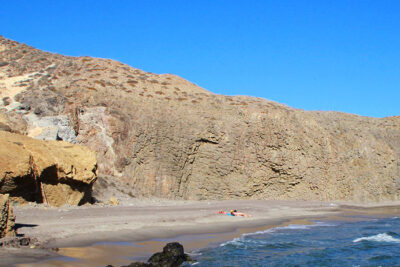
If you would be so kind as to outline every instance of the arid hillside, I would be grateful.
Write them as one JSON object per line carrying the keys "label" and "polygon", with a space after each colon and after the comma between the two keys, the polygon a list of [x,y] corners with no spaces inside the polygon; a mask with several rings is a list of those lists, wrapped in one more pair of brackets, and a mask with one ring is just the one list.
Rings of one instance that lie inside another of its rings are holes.
{"label": "arid hillside", "polygon": [[179,77],[169,74],[158,75],[140,70],[112,60],[86,57],[70,57],[49,53],[0,37],[0,129],[20,133],[43,140],[63,140],[84,145],[97,152],[100,181],[106,186],[115,186],[135,197],[146,196],[191,199],[293,199],[379,201],[400,199],[400,117],[372,118],[336,112],[312,112],[294,109],[268,100],[254,97],[217,95]]}

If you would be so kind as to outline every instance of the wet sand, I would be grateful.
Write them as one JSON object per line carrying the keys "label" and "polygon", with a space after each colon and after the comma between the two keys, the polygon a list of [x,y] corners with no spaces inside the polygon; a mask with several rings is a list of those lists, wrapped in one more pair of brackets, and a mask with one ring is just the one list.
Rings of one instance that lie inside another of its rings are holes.
{"label": "wet sand", "polygon": [[[59,255],[81,259],[78,262],[74,260],[66,261],[67,258],[43,261],[38,264],[22,264],[17,266],[98,266],[110,264],[118,266],[140,259],[145,260],[154,252],[161,251],[165,243],[175,241],[183,243],[186,251],[192,251],[199,248],[230,240],[247,232],[253,232],[284,224],[302,224],[311,223],[306,219],[317,218],[333,218],[342,214],[367,214],[372,211],[375,215],[384,214],[392,214],[398,212],[399,208],[371,208],[367,205],[362,207],[348,203],[341,204],[307,201],[230,200],[224,201],[200,201],[134,200],[119,206],[92,206],[52,208],[41,206],[34,207],[30,206],[13,208],[17,217],[18,233],[26,236],[38,238],[45,247],[59,247]],[[27,249],[22,253],[6,249],[0,252],[1,265],[6,266],[19,263],[37,262],[40,254],[37,249]],[[216,213],[220,210],[229,210],[233,209],[253,215],[252,218],[232,217]],[[49,251],[44,251],[43,259],[49,259]],[[392,202],[383,205],[400,205]]]}

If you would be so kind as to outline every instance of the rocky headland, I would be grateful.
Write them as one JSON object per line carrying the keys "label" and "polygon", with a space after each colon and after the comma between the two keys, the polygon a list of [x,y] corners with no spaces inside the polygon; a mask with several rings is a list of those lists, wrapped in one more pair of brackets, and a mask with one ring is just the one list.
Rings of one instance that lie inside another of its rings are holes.
{"label": "rocky headland", "polygon": [[[88,147],[97,154],[99,176],[102,181],[96,190],[103,194],[112,187],[131,197],[147,197],[152,196],[173,199],[242,199],[343,200],[361,202],[375,202],[400,199],[400,117],[372,118],[336,112],[324,112],[299,110],[264,99],[254,97],[217,95],[179,77],[169,74],[158,75],[140,70],[112,60],[87,57],[69,57],[42,51],[0,36],[0,129],[44,140],[61,140]],[[25,155],[24,163],[29,167],[29,152],[13,142],[13,149]],[[67,147],[69,143],[61,142],[59,146]],[[72,170],[68,167],[64,167],[64,174]],[[60,171],[53,167],[53,173]],[[10,153],[10,149],[1,154]],[[49,182],[46,186],[55,186]]]}

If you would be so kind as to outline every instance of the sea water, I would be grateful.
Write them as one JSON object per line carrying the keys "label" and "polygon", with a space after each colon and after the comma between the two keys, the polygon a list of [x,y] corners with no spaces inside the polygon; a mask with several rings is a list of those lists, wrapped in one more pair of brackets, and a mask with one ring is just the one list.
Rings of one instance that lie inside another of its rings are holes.
{"label": "sea water", "polygon": [[370,218],[366,217],[355,221],[315,221],[310,225],[298,225],[294,224],[282,227],[278,227],[258,232],[245,234],[232,240],[193,252],[192,256],[197,262],[190,265],[211,267],[215,266],[400,266],[400,217],[382,218]]}

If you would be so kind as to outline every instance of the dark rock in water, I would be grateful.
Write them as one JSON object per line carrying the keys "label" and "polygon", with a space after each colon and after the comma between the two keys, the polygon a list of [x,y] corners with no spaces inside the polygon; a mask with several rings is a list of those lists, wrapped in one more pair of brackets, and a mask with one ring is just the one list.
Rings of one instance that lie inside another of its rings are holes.
{"label": "dark rock in water", "polygon": [[[133,262],[126,266],[121,267],[180,267],[183,262],[188,261],[192,261],[189,255],[185,254],[183,246],[177,242],[173,242],[169,243],[164,247],[162,252],[158,252],[152,255],[149,259],[147,263],[141,262]],[[112,265],[108,265],[107,267],[112,267]]]}
{"label": "dark rock in water", "polygon": [[186,255],[185,255],[183,246],[177,242],[172,242],[174,243],[169,243],[163,248],[163,252],[160,252],[156,253],[152,256],[150,258],[147,262],[151,263],[156,266],[171,267],[180,266],[185,260],[186,262]]}

